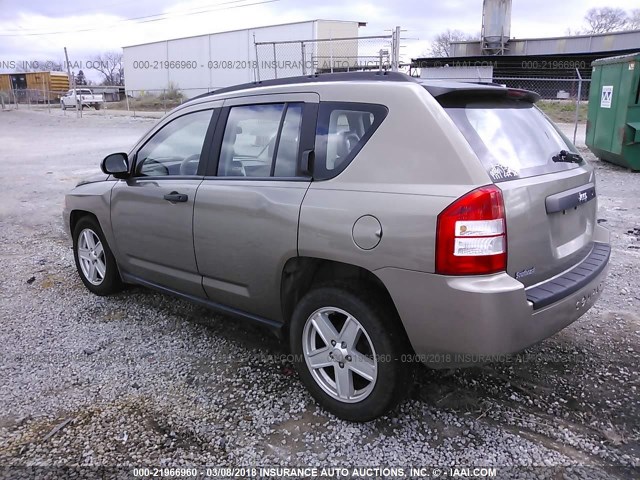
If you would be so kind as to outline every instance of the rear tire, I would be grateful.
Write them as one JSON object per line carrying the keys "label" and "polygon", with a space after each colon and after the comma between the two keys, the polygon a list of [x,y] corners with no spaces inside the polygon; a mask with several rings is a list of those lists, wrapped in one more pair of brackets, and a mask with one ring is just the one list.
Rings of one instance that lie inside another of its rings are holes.
{"label": "rear tire", "polygon": [[101,108],[101,104],[95,104],[95,110],[100,110]]}
{"label": "rear tire", "polygon": [[62,101],[60,102],[62,110],[66,110],[67,108],[64,102]]}
{"label": "rear tire", "polygon": [[341,419],[359,422],[375,419],[393,409],[409,391],[412,385],[413,372],[409,365],[403,362],[402,355],[410,350],[394,308],[367,289],[340,283],[315,288],[306,294],[297,305],[292,316],[290,328],[290,346],[296,368],[302,381],[319,404]]}
{"label": "rear tire", "polygon": [[123,287],[114,257],[107,243],[103,233],[97,221],[92,216],[85,216],[78,221],[73,232],[73,248],[75,261],[78,272],[83,283],[92,293],[102,296],[119,292]]}

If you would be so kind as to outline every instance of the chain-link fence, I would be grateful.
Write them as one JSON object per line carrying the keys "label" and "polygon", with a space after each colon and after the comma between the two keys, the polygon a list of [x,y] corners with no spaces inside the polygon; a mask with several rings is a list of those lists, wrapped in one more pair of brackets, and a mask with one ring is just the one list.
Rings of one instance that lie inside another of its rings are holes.
{"label": "chain-link fence", "polygon": [[[139,90],[109,89],[102,89],[95,87],[93,93],[105,90],[100,94],[104,100],[97,111],[94,106],[87,105],[79,112],[71,102],[63,111],[61,99],[68,91],[48,91],[40,89],[29,89],[0,91],[0,108],[7,109],[61,110],[68,114],[76,111],[79,116],[84,112],[93,115],[122,115],[158,117],[195,96],[217,90],[217,87],[184,89],[176,88]],[[575,141],[583,141],[587,114],[590,80],[579,78],[576,74],[571,78],[493,77],[492,82],[514,88],[530,90],[539,93],[541,98],[537,105],[555,122],[562,125],[565,131]],[[392,59],[385,56],[373,65],[361,64],[357,67],[351,61],[338,67],[338,62],[347,62],[349,57],[365,63],[370,56],[362,53],[367,51],[360,46],[364,43],[372,49],[380,47],[383,43],[376,43],[369,39],[366,43],[359,39],[356,57],[351,57],[347,48],[327,50],[325,45],[312,51],[314,55],[328,53],[329,60],[334,60],[325,67],[316,67],[312,70],[307,70],[305,74],[320,73],[334,65],[334,71],[345,71],[370,69],[387,68],[392,65]],[[287,51],[293,52],[292,42],[276,44],[276,59],[279,51],[283,58]],[[285,70],[278,68],[274,70],[262,70],[263,75],[272,74],[266,78],[281,78]],[[486,78],[465,78],[448,78],[448,79],[469,82],[487,81]],[[390,37],[375,37],[379,42]],[[335,48],[342,43],[332,43]],[[274,44],[270,44],[272,52]],[[298,41],[297,47],[302,47]]]}
{"label": "chain-link fence", "polygon": [[10,90],[0,90],[0,103],[6,108],[10,105],[18,106],[20,104],[31,105],[55,103],[68,91],[55,91],[43,89],[14,89]]}
{"label": "chain-link fence", "polygon": [[398,68],[399,60],[396,29],[392,35],[355,37],[349,38],[271,42],[258,42],[254,43],[256,60],[255,76],[257,81],[295,76],[327,73],[372,70],[393,70]]}
{"label": "chain-link fence", "polygon": [[[56,110],[86,112],[99,111],[104,114],[115,113],[127,113],[135,117],[140,114],[147,116],[149,112],[164,114],[188,100],[198,95],[212,91],[218,88],[203,88],[181,89],[176,88],[136,90],[126,90],[122,87],[104,87],[78,86],[79,91],[88,89],[101,100],[97,102],[91,101],[83,102],[83,108],[78,110],[73,98],[65,97],[69,90],[60,91],[36,89],[26,89],[0,90],[0,109]],[[159,115],[149,115],[154,117]]]}
{"label": "chain-link fence", "polygon": [[590,80],[578,78],[574,75],[573,77],[548,78],[526,77],[494,77],[493,81],[511,88],[523,89],[533,91],[537,93],[545,100],[575,100],[579,98],[582,101],[587,101],[589,96],[589,90]]}
{"label": "chain-link fence", "polygon": [[589,95],[590,79],[584,79],[578,74],[570,78],[541,78],[519,77],[494,77],[494,82],[513,88],[528,90],[538,93],[541,98],[536,105],[555,122],[559,124],[573,124],[572,132],[567,131],[575,144],[579,138],[584,141],[582,129],[586,125]]}
{"label": "chain-link fence", "polygon": [[493,76],[492,72],[478,69],[476,77],[472,68],[465,77],[457,77],[454,69],[435,69],[425,73],[433,80],[445,80],[466,82],[483,83],[491,82],[511,88],[528,90],[538,93],[541,97],[537,104],[553,121],[563,126],[566,133],[573,139],[574,143],[578,140],[582,141],[584,136],[582,131],[586,125],[589,93],[590,79],[582,78],[579,71],[566,71],[565,75],[548,78],[521,76]]}

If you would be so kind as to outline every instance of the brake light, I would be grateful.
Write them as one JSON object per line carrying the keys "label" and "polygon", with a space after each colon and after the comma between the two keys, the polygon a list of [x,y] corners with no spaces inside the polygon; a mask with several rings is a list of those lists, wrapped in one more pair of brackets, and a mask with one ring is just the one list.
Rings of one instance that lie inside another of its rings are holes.
{"label": "brake light", "polygon": [[469,275],[488,274],[506,270],[507,254],[506,222],[502,192],[494,184],[476,189],[466,194],[454,202],[438,215],[437,224],[435,269],[437,274],[452,275]]}
{"label": "brake light", "polygon": [[513,89],[509,88],[507,92],[507,96],[513,98],[523,98],[527,96],[529,92],[519,89]]}

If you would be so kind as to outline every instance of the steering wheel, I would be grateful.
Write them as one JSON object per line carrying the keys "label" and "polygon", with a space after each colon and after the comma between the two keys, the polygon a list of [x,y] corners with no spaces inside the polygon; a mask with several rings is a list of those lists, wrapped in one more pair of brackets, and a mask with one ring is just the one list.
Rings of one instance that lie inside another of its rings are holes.
{"label": "steering wheel", "polygon": [[194,154],[185,158],[181,163],[179,169],[180,175],[196,175],[199,162],[200,158],[200,154]]}
{"label": "steering wheel", "polygon": [[169,176],[169,171],[166,165],[154,159],[150,158],[146,158],[142,163],[138,171],[140,175],[147,176]]}

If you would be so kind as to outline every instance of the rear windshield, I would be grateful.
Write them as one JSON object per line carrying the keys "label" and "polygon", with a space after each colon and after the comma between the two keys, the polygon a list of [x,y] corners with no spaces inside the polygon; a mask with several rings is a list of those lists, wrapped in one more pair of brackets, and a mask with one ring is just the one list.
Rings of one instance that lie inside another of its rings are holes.
{"label": "rear windshield", "polygon": [[504,100],[449,102],[443,105],[447,114],[451,117],[481,161],[493,181],[498,182],[572,169],[578,167],[576,163],[554,162],[552,158],[562,150],[576,152],[575,147],[546,117],[533,103],[504,99]]}

